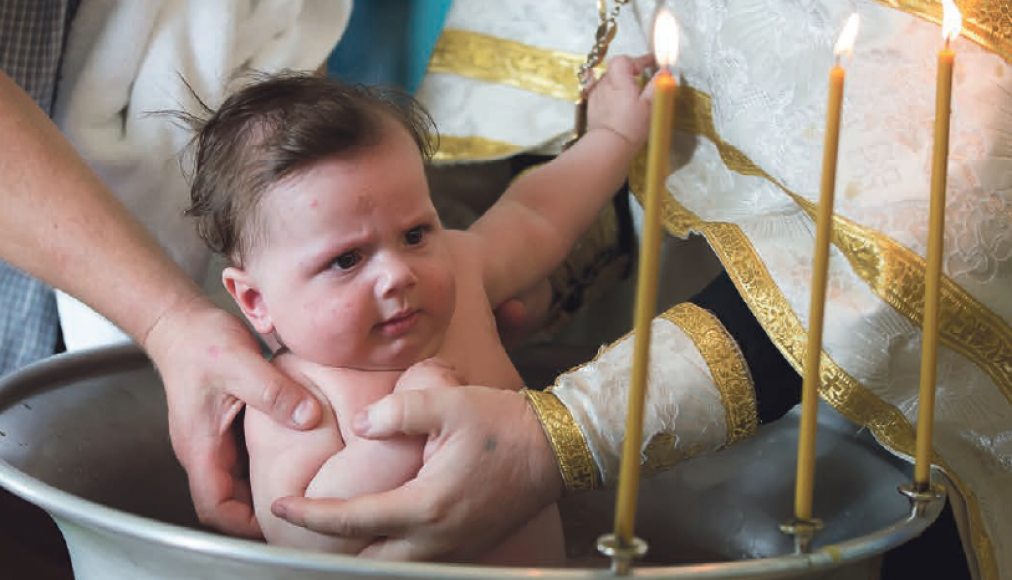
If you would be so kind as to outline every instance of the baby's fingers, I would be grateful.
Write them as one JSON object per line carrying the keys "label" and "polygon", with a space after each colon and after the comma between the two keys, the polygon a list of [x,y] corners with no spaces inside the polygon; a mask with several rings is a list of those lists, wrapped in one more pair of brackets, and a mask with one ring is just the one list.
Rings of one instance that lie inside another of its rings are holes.
{"label": "baby's fingers", "polygon": [[609,60],[607,68],[608,72],[623,77],[637,77],[654,64],[654,58],[652,54],[647,54],[636,57],[632,57],[624,55],[616,56]]}

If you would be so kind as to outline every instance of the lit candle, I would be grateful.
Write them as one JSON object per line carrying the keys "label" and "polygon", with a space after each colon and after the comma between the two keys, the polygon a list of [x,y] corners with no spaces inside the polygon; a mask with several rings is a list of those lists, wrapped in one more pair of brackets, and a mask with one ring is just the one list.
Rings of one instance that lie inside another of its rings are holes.
{"label": "lit candle", "polygon": [[666,10],[661,10],[655,20],[654,33],[654,53],[660,70],[655,77],[647,161],[645,214],[640,253],[634,321],[634,343],[633,364],[628,406],[625,438],[621,463],[615,523],[615,536],[621,547],[628,547],[632,544],[640,465],[643,413],[650,342],[650,328],[656,306],[657,284],[660,246],[660,215],[662,195],[667,195],[665,182],[669,169],[668,160],[677,84],[670,70],[678,56],[678,27],[673,15]]}
{"label": "lit candle", "polygon": [[938,333],[939,299],[944,243],[944,211],[945,207],[951,94],[955,54],[949,44],[958,36],[961,28],[961,15],[952,0],[943,0],[943,27],[944,45],[938,56],[933,156],[930,193],[929,232],[927,250],[922,347],[915,461],[915,487],[919,490],[926,490],[930,483],[930,464],[935,388]]}
{"label": "lit candle", "polygon": [[829,74],[829,93],[823,154],[820,193],[817,215],[817,225],[810,302],[809,329],[804,361],[804,374],[802,392],[802,408],[799,438],[795,500],[795,518],[800,521],[811,520],[814,477],[815,445],[818,394],[817,389],[820,378],[820,361],[825,300],[828,272],[829,249],[831,234],[842,103],[845,73],[840,63],[840,56],[851,51],[858,29],[859,19],[856,13],[849,18],[835,46],[836,62]]}

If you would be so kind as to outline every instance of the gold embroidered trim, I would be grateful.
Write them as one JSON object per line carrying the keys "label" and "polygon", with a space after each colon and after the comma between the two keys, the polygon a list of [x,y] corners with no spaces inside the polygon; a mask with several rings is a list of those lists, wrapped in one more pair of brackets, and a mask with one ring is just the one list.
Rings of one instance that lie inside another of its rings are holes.
{"label": "gold embroidered trim", "polygon": [[[725,267],[742,297],[774,343],[796,371],[801,372],[802,355],[806,340],[806,332],[747,237],[737,225],[718,222],[704,222],[670,196],[666,196],[664,215],[673,214],[676,223],[703,234]],[[824,351],[821,355],[819,392],[821,397],[852,422],[868,427],[882,444],[902,454],[913,456],[916,432],[912,425],[896,407],[876,396],[836,364]],[[945,472],[966,502],[970,524],[973,549],[983,577],[989,580],[998,579],[997,564],[983,521],[980,505],[974,493],[934,451],[931,460]]]}
{"label": "gold embroidered trim", "polygon": [[[746,236],[733,224],[703,222],[669,195],[662,200],[662,221],[673,235],[685,237],[692,231],[702,232],[716,252],[752,311],[780,350],[796,369],[800,369],[800,355],[793,358],[787,350],[790,336],[796,349],[804,343],[805,333],[759,259]],[[907,455],[913,455],[914,432],[912,426],[895,407],[879,399],[822,354],[820,395],[846,417],[870,428],[884,445]],[[796,195],[718,135],[713,121],[711,96],[683,84],[679,93],[676,116],[676,128],[709,138],[716,146],[720,156],[728,168],[741,174],[759,177],[767,180],[796,199]],[[997,578],[997,565],[976,497],[936,455],[933,459],[948,475],[967,504],[973,548],[983,576],[989,579]],[[989,345],[1008,333],[1007,325],[991,311],[968,296],[966,316],[978,317],[977,321],[940,321],[940,336],[944,344],[958,340],[949,333],[955,326],[968,325],[975,329],[985,328],[998,329],[997,337],[981,342]],[[906,249],[912,256],[905,269],[892,265],[897,253],[886,252],[871,258],[866,254],[854,253],[854,246],[840,243],[840,250],[853,262],[865,264],[870,259],[891,265],[881,268],[923,281],[925,267],[923,259]],[[994,377],[999,361],[987,358],[989,349],[967,344],[968,358]],[[645,156],[641,155],[634,161],[630,176],[630,188],[640,201],[645,169]],[[953,303],[953,293],[943,289],[941,314],[960,311]],[[889,239],[882,234],[868,231],[855,224],[854,231],[859,240]],[[895,295],[905,306],[896,310],[905,315],[915,311],[910,296]],[[834,220],[834,239],[846,225],[837,215]],[[740,266],[754,261],[764,274]],[[865,275],[875,269],[864,266],[854,268],[859,275]],[[910,287],[911,282],[894,279],[892,283],[900,287]],[[883,288],[865,279],[872,291],[881,292]],[[942,286],[958,288],[947,276]],[[775,295],[782,304],[774,305],[769,301]],[[787,313],[795,323],[785,327]],[[1007,384],[997,383],[1007,396]],[[732,238],[721,243],[721,235]],[[998,352],[1008,352],[1007,345]],[[871,242],[859,247],[871,247]]]}
{"label": "gold embroidered trim", "polygon": [[754,385],[745,360],[735,341],[712,312],[687,302],[679,304],[660,315],[682,329],[693,342],[707,364],[721,397],[726,414],[726,446],[754,435],[758,425],[757,406]]}
{"label": "gold embroidered trim", "polygon": [[[874,293],[917,326],[922,326],[923,300],[923,283],[926,267],[922,257],[883,234],[834,215],[833,243],[847,259],[854,271]],[[943,276],[940,303],[939,337],[942,343],[964,356],[989,375],[1001,393],[1012,403],[1012,329],[1004,320],[974,298],[947,276]],[[684,85],[679,90],[676,128],[705,137],[714,143],[722,160],[729,169],[740,174],[762,178],[782,190],[812,216],[814,205],[769,174],[717,133],[712,114],[712,98],[705,93]],[[693,229],[693,220],[669,206],[671,195],[662,200],[662,221],[673,235],[684,237]],[[630,175],[631,189],[641,202],[645,159],[641,154],[633,163]]]}
{"label": "gold embroidered trim", "polygon": [[537,416],[552,447],[565,483],[566,490],[570,492],[588,490],[592,490],[598,487],[598,472],[588,445],[583,435],[569,411],[553,393],[522,389],[523,392]]}
{"label": "gold embroidered trim", "polygon": [[[834,216],[833,242],[847,259],[853,269],[873,290],[877,295],[910,320],[919,325],[923,325],[924,297],[923,261],[914,253],[881,233],[865,228],[841,216]],[[942,343],[971,360],[988,375],[1008,401],[1012,404],[1012,329],[946,276],[942,281],[939,324],[939,334]],[[814,219],[817,204],[791,193],[792,198]]]}
{"label": "gold embroidered trim", "polygon": [[510,157],[522,151],[523,147],[510,143],[472,136],[466,137],[447,135],[439,135],[439,149],[433,156],[433,162],[448,162],[474,160],[490,160]]}
{"label": "gold embroidered trim", "polygon": [[444,29],[435,46],[428,67],[428,73],[447,73],[494,83],[514,86],[534,93],[574,101],[579,97],[577,74],[583,58],[570,53],[545,49],[484,34],[457,29]]}
{"label": "gold embroidered trim", "polygon": [[[497,84],[513,86],[532,93],[573,101],[579,97],[579,86],[576,74],[584,58],[578,55],[545,49],[488,35],[457,29],[445,29],[435,45],[428,67],[428,72],[451,74]],[[432,159],[437,162],[448,162],[497,159],[512,156],[526,149],[519,145],[472,136],[444,136],[440,137],[439,149]]]}
{"label": "gold embroidered trim", "polygon": [[[963,16],[963,24],[961,35],[997,54],[1007,61],[1012,62],[1012,0],[959,0],[957,3]],[[939,24],[942,18],[942,6],[940,0],[875,0],[882,4]]]}
{"label": "gold embroidered trim", "polygon": [[[779,290],[746,236],[738,227],[732,224],[708,224],[703,225],[704,232],[742,296],[793,367],[800,373],[806,334],[800,322]],[[896,407],[877,397],[836,364],[824,351],[821,356],[820,396],[851,421],[868,427],[880,442],[897,451],[910,456],[914,454],[915,431],[912,425]],[[955,476],[955,472],[933,450],[932,461],[947,473],[966,501],[971,523],[972,543],[983,577],[997,580],[997,564],[982,520],[979,503],[969,487]]]}

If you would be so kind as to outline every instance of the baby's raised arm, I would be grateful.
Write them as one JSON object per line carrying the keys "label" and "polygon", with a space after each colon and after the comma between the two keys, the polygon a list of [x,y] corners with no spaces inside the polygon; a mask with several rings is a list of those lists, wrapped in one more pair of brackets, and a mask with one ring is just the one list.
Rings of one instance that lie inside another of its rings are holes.
{"label": "baby's raised arm", "polygon": [[631,161],[646,140],[649,116],[649,102],[638,86],[637,77],[651,60],[648,56],[637,59],[618,57],[609,62],[607,73],[595,85],[588,99],[588,132],[570,148],[551,161],[517,178],[496,204],[468,230],[477,237],[475,246],[481,254],[486,290],[492,304],[497,304],[543,279],[564,260],[570,249],[625,180]]}

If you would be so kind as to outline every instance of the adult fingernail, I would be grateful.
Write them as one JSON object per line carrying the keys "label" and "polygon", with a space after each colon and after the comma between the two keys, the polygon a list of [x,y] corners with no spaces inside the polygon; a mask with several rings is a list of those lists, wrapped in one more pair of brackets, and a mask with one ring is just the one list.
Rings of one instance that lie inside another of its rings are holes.
{"label": "adult fingernail", "polygon": [[356,433],[363,436],[368,435],[371,425],[368,413],[368,410],[361,410],[353,417],[353,428]]}
{"label": "adult fingernail", "polygon": [[307,399],[303,399],[297,406],[293,412],[291,417],[293,422],[300,427],[304,427],[308,425],[313,413],[313,402]]}
{"label": "adult fingernail", "polygon": [[287,513],[287,507],[283,501],[279,500],[273,503],[271,507],[272,513],[276,516],[282,518],[286,517]]}

